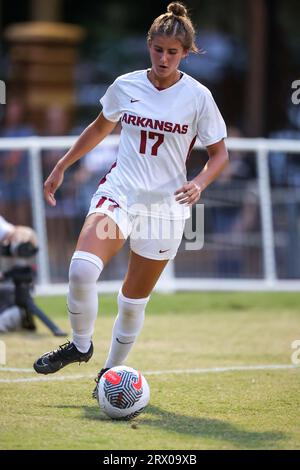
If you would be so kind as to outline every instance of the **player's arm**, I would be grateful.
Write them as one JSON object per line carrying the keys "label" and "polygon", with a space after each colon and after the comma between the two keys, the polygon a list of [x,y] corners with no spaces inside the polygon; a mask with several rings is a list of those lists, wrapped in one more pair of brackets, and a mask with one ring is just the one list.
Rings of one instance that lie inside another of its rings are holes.
{"label": "player's arm", "polygon": [[175,199],[181,204],[191,205],[197,202],[200,198],[201,192],[215,180],[221,173],[229,161],[228,153],[223,139],[221,141],[207,147],[209,158],[207,163],[201,172],[191,181],[185,184],[182,188],[178,189],[175,193],[178,197]]}
{"label": "player's arm", "polygon": [[94,148],[97,145],[108,135],[109,135],[116,126],[118,122],[113,122],[106,119],[101,112],[98,116],[82,133],[76,142],[62,158],[58,162],[44,184],[44,195],[46,200],[50,205],[54,206],[57,204],[54,196],[55,192],[62,183],[64,176],[64,172],[73,164]]}
{"label": "player's arm", "polygon": [[229,161],[228,151],[227,151],[224,140],[214,144],[207,147],[207,151],[209,156],[207,163],[203,169],[194,179],[195,183],[199,185],[202,191],[208,186],[215,180],[216,180],[228,163]]}

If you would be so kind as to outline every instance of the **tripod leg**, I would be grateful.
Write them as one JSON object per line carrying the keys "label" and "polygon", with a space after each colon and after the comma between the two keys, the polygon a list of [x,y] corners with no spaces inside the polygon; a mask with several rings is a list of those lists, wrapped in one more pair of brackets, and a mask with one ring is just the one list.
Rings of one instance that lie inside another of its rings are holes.
{"label": "tripod leg", "polygon": [[26,303],[26,310],[28,310],[34,315],[40,319],[51,331],[55,336],[67,336],[67,333],[62,330],[53,322],[48,318],[42,310],[38,308],[30,296],[28,296]]}
{"label": "tripod leg", "polygon": [[32,313],[29,309],[20,307],[22,311],[22,328],[33,331],[37,330],[36,329],[36,327]]}

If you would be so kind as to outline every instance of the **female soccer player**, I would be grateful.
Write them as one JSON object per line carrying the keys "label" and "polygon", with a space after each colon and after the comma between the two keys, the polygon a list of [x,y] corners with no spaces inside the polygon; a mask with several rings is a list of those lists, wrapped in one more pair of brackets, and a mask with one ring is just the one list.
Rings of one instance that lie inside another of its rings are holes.
{"label": "female soccer player", "polygon": [[[92,337],[98,309],[98,300],[96,283],[104,267],[123,246],[128,236],[130,240],[130,255],[128,271],[118,295],[118,314],[114,324],[110,349],[105,365],[98,375],[98,380],[104,371],[125,361],[143,325],[145,309],[153,289],[168,261],[175,257],[182,238],[185,221],[190,215],[189,207],[198,201],[202,192],[220,173],[227,163],[228,156],[224,142],[226,135],[225,124],[209,90],[197,81],[178,69],[181,60],[191,52],[197,52],[194,28],[183,4],[173,2],[167,7],[167,12],[155,19],[148,33],[148,45],[152,66],[150,70],[137,71],[118,77],[108,89],[100,101],[103,108],[96,120],[86,128],[72,148],[58,162],[44,185],[45,198],[50,205],[55,206],[55,192],[63,182],[64,172],[111,133],[120,120],[122,127],[118,156],[110,171],[101,181],[94,195],[70,265],[69,276],[68,311],[73,334],[72,341],[61,346],[56,350],[42,355],[34,364],[34,369],[41,374],[53,373],[70,363],[88,361],[93,353]],[[190,152],[197,136],[207,149],[209,159],[204,169],[189,183],[186,179],[186,159]]]}

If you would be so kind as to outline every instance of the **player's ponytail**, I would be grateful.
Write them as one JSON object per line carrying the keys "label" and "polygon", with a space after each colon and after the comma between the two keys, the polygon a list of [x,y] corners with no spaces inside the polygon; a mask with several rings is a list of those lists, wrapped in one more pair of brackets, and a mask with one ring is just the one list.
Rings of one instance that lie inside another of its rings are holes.
{"label": "player's ponytail", "polygon": [[148,41],[152,41],[155,36],[164,35],[171,37],[174,37],[179,40],[186,51],[197,53],[198,49],[195,43],[195,30],[186,8],[182,3],[176,2],[171,2],[167,8],[167,12],[156,18],[150,28],[148,34]]}

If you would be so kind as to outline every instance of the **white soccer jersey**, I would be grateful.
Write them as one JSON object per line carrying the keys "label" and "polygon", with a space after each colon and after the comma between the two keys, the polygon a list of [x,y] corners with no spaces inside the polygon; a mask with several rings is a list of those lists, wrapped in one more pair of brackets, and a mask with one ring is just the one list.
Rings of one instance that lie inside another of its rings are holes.
{"label": "white soccer jersey", "polygon": [[120,76],[108,89],[100,101],[103,107],[104,117],[113,122],[121,120],[122,129],[117,159],[111,170],[100,182],[98,193],[111,198],[131,213],[155,216],[172,219],[187,219],[190,215],[190,209],[179,204],[175,199],[174,192],[186,183],[186,161],[197,136],[205,147],[226,138],[226,125],[209,90],[190,76],[183,73],[179,81],[167,89],[159,90],[151,83],[147,76],[147,69]]}

